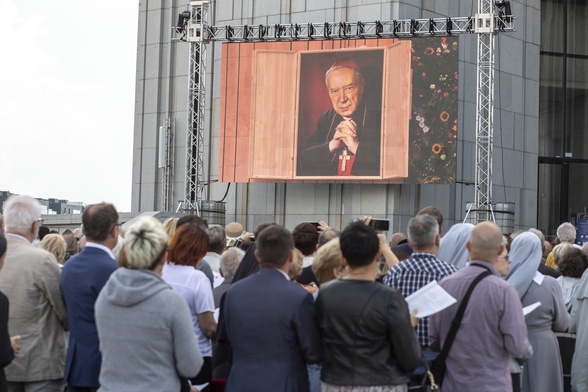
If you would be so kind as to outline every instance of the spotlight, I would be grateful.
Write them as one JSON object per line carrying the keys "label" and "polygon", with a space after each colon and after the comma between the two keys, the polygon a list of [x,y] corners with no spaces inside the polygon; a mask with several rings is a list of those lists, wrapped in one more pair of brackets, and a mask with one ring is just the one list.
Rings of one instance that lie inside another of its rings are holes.
{"label": "spotlight", "polygon": [[176,27],[177,30],[184,30],[187,23],[190,18],[191,15],[189,11],[184,11],[178,15],[178,21]]}

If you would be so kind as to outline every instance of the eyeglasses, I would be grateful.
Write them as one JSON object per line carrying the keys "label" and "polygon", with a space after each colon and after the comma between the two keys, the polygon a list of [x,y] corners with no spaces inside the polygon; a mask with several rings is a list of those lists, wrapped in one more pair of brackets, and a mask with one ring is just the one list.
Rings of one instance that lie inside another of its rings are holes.
{"label": "eyeglasses", "polygon": [[43,225],[45,219],[41,218],[40,218],[36,221],[38,221],[40,225]]}
{"label": "eyeglasses", "polygon": [[511,261],[508,255],[504,255],[506,256],[499,256],[499,257],[504,259],[507,263],[510,263]]}

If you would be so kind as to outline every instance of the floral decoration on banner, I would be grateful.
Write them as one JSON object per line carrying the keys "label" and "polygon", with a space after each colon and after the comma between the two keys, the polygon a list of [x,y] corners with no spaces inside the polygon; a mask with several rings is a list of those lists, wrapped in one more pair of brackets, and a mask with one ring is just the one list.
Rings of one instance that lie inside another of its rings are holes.
{"label": "floral decoration on banner", "polygon": [[458,51],[459,41],[457,37],[432,37],[412,40],[411,59],[413,73],[412,112],[412,118],[410,122],[409,177],[408,182],[425,184],[430,183],[455,183],[457,152],[456,146],[458,131],[457,111],[458,107]]}

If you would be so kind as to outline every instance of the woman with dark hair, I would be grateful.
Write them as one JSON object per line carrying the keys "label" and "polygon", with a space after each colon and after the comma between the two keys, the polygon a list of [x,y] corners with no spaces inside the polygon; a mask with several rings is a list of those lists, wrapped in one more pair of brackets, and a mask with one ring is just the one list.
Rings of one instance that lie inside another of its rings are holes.
{"label": "woman with dark hair", "polygon": [[582,275],[588,267],[588,256],[584,254],[581,250],[572,247],[561,255],[558,265],[558,269],[561,275],[555,280],[560,284],[565,305],[570,314],[577,297],[577,292]]}
{"label": "woman with dark hair", "polygon": [[406,302],[399,291],[375,282],[377,267],[380,258],[378,237],[373,229],[360,222],[349,224],[340,237],[340,245],[343,257],[343,265],[348,266],[348,271],[344,277],[321,285],[316,304],[317,316],[322,335],[323,349],[323,367],[321,375],[323,392],[384,392],[407,392],[408,373],[417,368],[421,361],[421,350],[414,331],[412,322]]}
{"label": "woman with dark hair", "polygon": [[[196,268],[208,250],[209,238],[207,232],[199,225],[188,223],[178,227],[170,243],[170,248],[168,260],[163,269],[163,278],[172,288],[183,296],[187,303],[192,317],[194,331],[198,340],[198,344],[203,357],[204,363],[200,372],[195,378],[191,379],[192,385],[199,385],[210,383],[212,378],[212,345],[210,339],[214,338],[217,326],[214,316],[215,306],[210,282],[204,273]],[[210,390],[205,388],[200,391]]]}
{"label": "woman with dark hair", "polygon": [[[17,343],[21,336],[10,337],[8,331],[8,325],[9,303],[7,297],[0,291],[0,392],[5,392],[7,389],[4,367],[11,363],[14,357],[18,355],[20,348]],[[6,255],[7,245],[6,239],[2,233],[0,233],[0,269],[3,267],[4,261]]]}

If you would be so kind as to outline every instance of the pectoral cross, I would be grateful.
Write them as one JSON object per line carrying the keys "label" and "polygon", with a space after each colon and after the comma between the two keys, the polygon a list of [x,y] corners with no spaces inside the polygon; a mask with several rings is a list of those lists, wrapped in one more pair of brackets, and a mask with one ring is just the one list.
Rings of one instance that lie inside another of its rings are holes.
{"label": "pectoral cross", "polygon": [[345,172],[346,170],[347,161],[348,161],[352,158],[348,155],[348,151],[346,147],[339,156],[339,160],[342,161],[341,164],[341,172]]}

